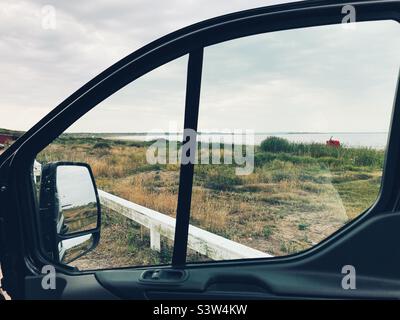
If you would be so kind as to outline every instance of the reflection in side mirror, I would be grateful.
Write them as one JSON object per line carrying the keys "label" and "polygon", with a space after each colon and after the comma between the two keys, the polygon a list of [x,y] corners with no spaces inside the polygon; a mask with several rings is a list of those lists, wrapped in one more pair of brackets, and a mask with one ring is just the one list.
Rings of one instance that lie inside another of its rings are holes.
{"label": "reflection in side mirror", "polygon": [[87,164],[77,163],[73,163],[57,162],[44,165],[42,171],[42,183],[40,189],[40,211],[41,231],[44,248],[50,257],[58,262],[68,263],[78,258],[96,247],[99,241],[100,234],[101,212],[95,182],[90,168]]}
{"label": "reflection in side mirror", "polygon": [[71,234],[77,232],[88,230],[95,229],[97,225],[97,201],[95,192],[88,168],[83,166],[64,166],[58,166],[56,170],[56,184],[59,202],[59,225],[57,228],[58,233],[63,234]]}
{"label": "reflection in side mirror", "polygon": [[87,234],[89,235],[84,235],[79,237],[63,240],[59,244],[59,249],[58,247],[61,262],[66,263],[66,264],[75,260],[91,250],[94,244],[94,239],[92,234]]}

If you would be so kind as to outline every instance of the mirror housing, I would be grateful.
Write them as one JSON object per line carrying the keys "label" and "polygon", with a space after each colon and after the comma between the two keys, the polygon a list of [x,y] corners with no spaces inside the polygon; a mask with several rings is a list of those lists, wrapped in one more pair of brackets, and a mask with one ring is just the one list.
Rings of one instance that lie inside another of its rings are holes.
{"label": "mirror housing", "polygon": [[53,261],[65,263],[69,263],[77,259],[95,248],[98,244],[100,239],[101,221],[101,208],[95,180],[91,169],[89,165],[85,163],[67,162],[54,162],[43,165],[41,178],[39,207],[40,225],[44,250]]}

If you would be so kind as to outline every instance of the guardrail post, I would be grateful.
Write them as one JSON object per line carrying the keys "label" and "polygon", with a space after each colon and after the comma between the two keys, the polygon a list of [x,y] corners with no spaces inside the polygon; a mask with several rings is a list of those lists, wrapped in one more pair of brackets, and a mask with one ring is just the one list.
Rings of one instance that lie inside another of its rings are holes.
{"label": "guardrail post", "polygon": [[153,250],[160,252],[161,250],[161,244],[160,233],[159,233],[153,225],[150,229],[150,248]]}

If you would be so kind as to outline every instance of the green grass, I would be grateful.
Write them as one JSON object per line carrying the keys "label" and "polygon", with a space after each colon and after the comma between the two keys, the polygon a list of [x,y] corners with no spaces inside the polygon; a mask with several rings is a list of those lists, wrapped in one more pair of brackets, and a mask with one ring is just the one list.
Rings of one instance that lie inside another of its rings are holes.
{"label": "green grass", "polygon": [[239,176],[235,175],[235,167],[231,165],[197,165],[195,168],[195,173],[196,183],[210,189],[226,191],[227,190],[233,190],[237,185],[241,185],[242,181]]}
{"label": "green grass", "polygon": [[255,160],[256,164],[261,165],[276,160],[289,161],[296,164],[315,163],[317,162],[326,165],[331,168],[337,168],[347,166],[377,168],[382,168],[384,159],[384,151],[370,148],[331,147],[324,144],[312,143],[308,144],[302,143],[292,143],[283,138],[273,137],[269,137],[261,143],[261,145],[255,156]]}
{"label": "green grass", "polygon": [[263,235],[265,239],[269,239],[271,236],[273,232],[273,228],[270,226],[265,226],[263,229]]}
{"label": "green grass", "polygon": [[350,218],[352,218],[358,215],[363,212],[360,208],[366,209],[373,204],[377,197],[380,186],[381,181],[380,176],[370,179],[366,180],[364,179],[360,180],[346,181],[335,183],[335,187],[337,190],[343,202],[347,204],[347,208]]}

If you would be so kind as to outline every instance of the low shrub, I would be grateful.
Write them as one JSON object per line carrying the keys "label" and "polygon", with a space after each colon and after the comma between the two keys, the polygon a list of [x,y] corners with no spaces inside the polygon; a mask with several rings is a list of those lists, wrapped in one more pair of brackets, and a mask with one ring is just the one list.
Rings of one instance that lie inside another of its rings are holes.
{"label": "low shrub", "polygon": [[99,143],[95,143],[93,146],[94,149],[106,149],[110,148],[110,145],[108,143],[104,142],[97,142]]}
{"label": "low shrub", "polygon": [[211,189],[220,190],[231,190],[237,185],[241,185],[242,181],[239,176],[236,175],[233,167],[228,167],[220,166],[216,169],[211,171],[210,170],[208,175],[204,177],[205,179],[204,186]]}
{"label": "low shrub", "polygon": [[272,136],[262,141],[260,147],[262,151],[269,152],[277,153],[282,152],[290,152],[291,150],[291,145],[288,140],[278,137]]}
{"label": "low shrub", "polygon": [[378,167],[376,166],[382,167],[383,165],[383,155],[380,155],[376,150],[370,149],[364,148],[366,149],[359,149],[357,153],[355,153],[354,162],[355,166],[371,166]]}
{"label": "low shrub", "polygon": [[273,232],[272,228],[269,226],[265,226],[263,229],[263,235],[265,239],[269,239],[271,236]]}
{"label": "low shrub", "polygon": [[276,159],[277,157],[277,155],[273,153],[269,152],[256,152],[254,158],[255,166],[260,167],[265,164],[270,162]]}

